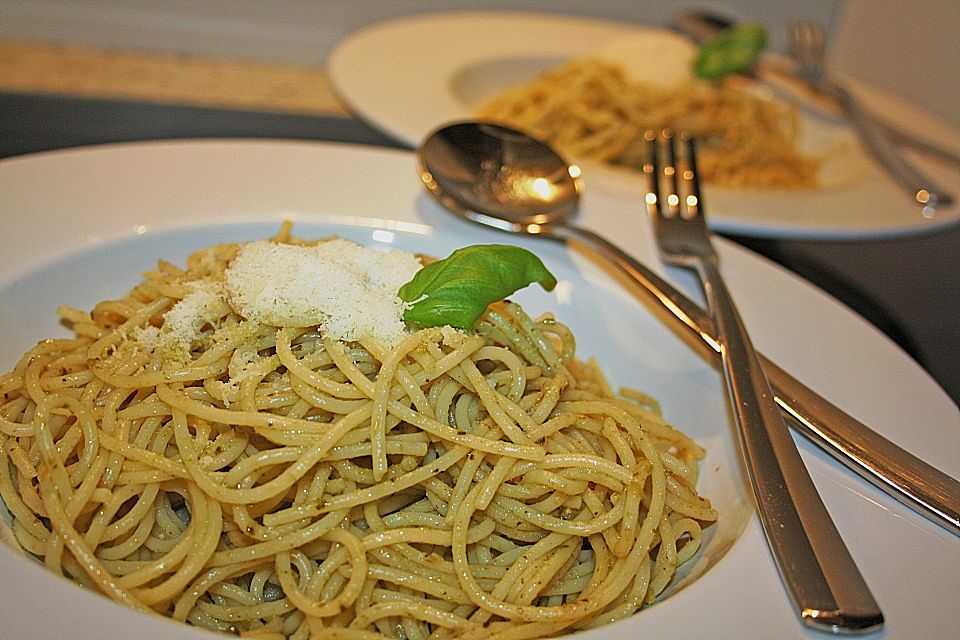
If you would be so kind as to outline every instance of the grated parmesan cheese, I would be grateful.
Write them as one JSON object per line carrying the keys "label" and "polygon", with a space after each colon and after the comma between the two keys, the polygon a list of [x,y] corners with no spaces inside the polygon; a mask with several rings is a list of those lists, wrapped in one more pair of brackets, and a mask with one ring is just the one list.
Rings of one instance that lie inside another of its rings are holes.
{"label": "grated parmesan cheese", "polygon": [[147,325],[146,327],[135,327],[133,330],[133,339],[148,351],[153,351],[161,346],[161,328]]}
{"label": "grated parmesan cheese", "polygon": [[642,36],[632,36],[616,39],[610,42],[596,54],[599,59],[619,66],[623,71],[626,79],[633,84],[648,85],[666,88],[675,87],[694,81],[692,66],[699,49],[686,38],[672,32],[651,32]]}
{"label": "grated parmesan cheese", "polygon": [[196,280],[185,284],[192,291],[164,314],[164,334],[169,334],[169,338],[184,345],[188,345],[199,338],[200,330],[205,323],[212,322],[223,313],[225,301],[225,293],[222,283],[209,280]]}
{"label": "grated parmesan cheese", "polygon": [[395,294],[422,266],[414,254],[396,250],[382,251],[358,245],[344,239],[336,239],[313,246],[300,246],[261,241],[244,244],[225,273],[229,302],[235,311],[250,321],[281,327],[302,327],[318,325],[321,331],[330,338],[349,341],[372,336],[391,348],[406,334],[402,315],[407,305]]}
{"label": "grated parmesan cheese", "polygon": [[207,323],[213,323],[231,309],[227,306],[226,295],[223,283],[211,280],[194,280],[184,284],[191,291],[163,315],[164,322],[162,328],[150,326],[134,329],[131,336],[142,347],[150,351],[165,349],[182,352],[187,352],[193,342],[199,340],[202,327]]}

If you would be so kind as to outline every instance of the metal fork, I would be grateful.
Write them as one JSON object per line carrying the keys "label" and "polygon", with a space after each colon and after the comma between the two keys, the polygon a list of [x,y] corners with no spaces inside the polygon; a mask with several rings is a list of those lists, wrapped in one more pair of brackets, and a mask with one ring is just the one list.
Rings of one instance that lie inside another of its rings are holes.
{"label": "metal fork", "polygon": [[871,632],[883,624],[883,615],[820,498],[778,410],[767,379],[720,272],[719,262],[705,222],[697,177],[694,141],[682,133],[680,149],[672,132],[646,133],[647,154],[644,169],[648,184],[646,200],[661,258],[667,263],[697,270],[702,282],[709,312],[717,329],[724,375],[747,472],[752,485],[761,522],[782,578],[804,624],[822,631],[847,634]]}
{"label": "metal fork", "polygon": [[819,26],[809,23],[796,23],[790,30],[791,53],[799,65],[798,73],[813,86],[822,92],[833,97],[841,107],[866,148],[894,181],[922,206],[925,215],[932,215],[937,206],[947,207],[953,204],[955,198],[935,184],[904,157],[884,129],[846,89],[831,78],[827,71],[824,35]]}

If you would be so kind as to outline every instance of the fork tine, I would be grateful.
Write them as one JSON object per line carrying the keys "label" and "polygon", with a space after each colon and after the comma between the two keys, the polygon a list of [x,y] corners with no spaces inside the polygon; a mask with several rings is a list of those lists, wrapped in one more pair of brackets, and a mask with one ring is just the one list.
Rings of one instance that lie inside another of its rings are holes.
{"label": "fork tine", "polygon": [[647,184],[647,192],[645,197],[649,218],[654,221],[659,214],[660,201],[659,178],[659,156],[657,148],[657,133],[649,129],[644,135],[645,159],[643,170]]}
{"label": "fork tine", "polygon": [[686,204],[684,215],[689,218],[694,218],[703,215],[701,194],[699,182],[699,173],[697,169],[696,150],[695,139],[686,132],[682,132],[681,137],[685,144],[685,160],[686,167],[683,173],[686,195],[684,199]]}
{"label": "fork tine", "polygon": [[[678,167],[678,155],[673,132],[668,129],[664,129],[660,136],[659,146],[665,147],[665,163],[662,169],[662,175],[668,191],[665,198],[666,214],[670,217],[674,217],[680,214],[681,208],[680,177]],[[660,209],[663,210],[663,204]]]}
{"label": "fork tine", "polygon": [[644,135],[647,156],[643,171],[647,179],[648,192],[646,197],[649,214],[664,218],[670,218],[677,214],[679,203],[677,188],[676,153],[672,143],[672,133],[667,129],[659,131],[647,130]]}
{"label": "fork tine", "polygon": [[695,161],[695,148],[693,138],[684,130],[675,135],[670,129],[657,132],[648,132],[644,135],[647,156],[644,168],[648,186],[646,202],[659,252],[665,261],[686,266],[691,262],[691,257],[715,259],[715,253],[703,215]]}
{"label": "fork tine", "polygon": [[[650,130],[645,132],[644,139],[646,156],[643,168],[647,183],[646,201],[648,213],[670,218],[679,215],[686,217],[696,217],[686,215],[687,205],[698,205],[700,197],[694,158],[695,151],[692,138],[685,132],[681,132],[679,136],[685,148],[679,151],[676,136],[669,128],[659,132]],[[686,196],[694,195],[692,200]]]}

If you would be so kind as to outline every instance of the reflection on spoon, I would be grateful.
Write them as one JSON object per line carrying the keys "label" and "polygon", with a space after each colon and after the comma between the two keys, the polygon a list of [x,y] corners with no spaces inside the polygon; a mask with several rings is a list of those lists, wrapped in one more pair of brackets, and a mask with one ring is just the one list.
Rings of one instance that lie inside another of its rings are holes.
{"label": "reflection on spoon", "polygon": [[421,177],[428,189],[446,206],[474,221],[505,230],[529,233],[545,233],[548,225],[552,231],[564,225],[578,211],[581,186],[579,166],[569,164],[550,147],[516,130],[498,125],[478,122],[463,122],[444,127],[428,137],[421,147],[419,156]]}

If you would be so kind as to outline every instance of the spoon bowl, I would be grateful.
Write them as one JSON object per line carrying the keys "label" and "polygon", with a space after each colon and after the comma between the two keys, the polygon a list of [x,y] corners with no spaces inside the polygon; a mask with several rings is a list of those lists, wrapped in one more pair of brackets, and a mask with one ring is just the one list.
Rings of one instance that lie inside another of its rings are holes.
{"label": "spoon bowl", "polygon": [[509,231],[543,234],[553,227],[567,224],[578,211],[582,187],[579,166],[569,163],[548,145],[520,131],[492,123],[465,121],[441,127],[428,136],[419,149],[418,160],[421,179],[432,194],[446,207],[476,222]]}

